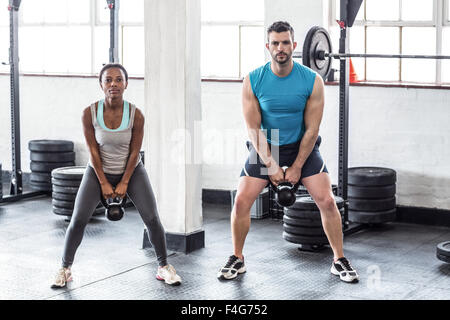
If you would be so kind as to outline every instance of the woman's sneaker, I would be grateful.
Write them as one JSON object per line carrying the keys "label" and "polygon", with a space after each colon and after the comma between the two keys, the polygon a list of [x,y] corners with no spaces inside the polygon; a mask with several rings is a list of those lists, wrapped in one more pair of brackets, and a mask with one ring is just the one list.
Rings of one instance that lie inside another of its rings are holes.
{"label": "woman's sneaker", "polygon": [[70,268],[66,268],[62,267],[58,270],[57,276],[56,274],[55,280],[51,287],[51,288],[55,289],[58,288],[62,288],[66,287],[67,283],[71,281],[72,281],[72,274]]}
{"label": "woman's sneaker", "polygon": [[229,280],[234,278],[239,274],[246,272],[246,268],[244,262],[244,260],[239,259],[237,256],[233,255],[231,256],[230,256],[228,261],[224,267],[219,270],[217,277],[220,279],[225,279]]}
{"label": "woman's sneaker", "polygon": [[350,283],[359,281],[359,277],[357,273],[350,264],[348,260],[344,257],[342,257],[337,260],[337,261],[332,263],[331,269],[331,273],[335,275],[339,275],[340,279],[345,282],[349,282]]}
{"label": "woman's sneaker", "polygon": [[166,284],[173,285],[180,285],[182,281],[179,275],[176,274],[176,270],[175,269],[172,265],[169,264],[163,267],[158,267],[156,278],[161,281],[165,281]]}

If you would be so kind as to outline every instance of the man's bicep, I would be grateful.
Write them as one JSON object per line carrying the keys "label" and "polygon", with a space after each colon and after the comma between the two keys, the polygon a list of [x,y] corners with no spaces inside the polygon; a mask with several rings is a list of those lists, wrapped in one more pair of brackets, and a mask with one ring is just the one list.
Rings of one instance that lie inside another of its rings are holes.
{"label": "man's bicep", "polygon": [[248,127],[253,128],[259,128],[261,122],[261,118],[259,106],[259,102],[253,92],[248,75],[243,81],[242,100],[242,104],[243,112],[246,123]]}
{"label": "man's bicep", "polygon": [[314,128],[318,130],[322,118],[324,105],[324,86],[323,81],[321,77],[317,75],[315,81],[314,85],[313,90],[306,104],[306,110],[305,108],[304,118],[306,129],[310,128]]}

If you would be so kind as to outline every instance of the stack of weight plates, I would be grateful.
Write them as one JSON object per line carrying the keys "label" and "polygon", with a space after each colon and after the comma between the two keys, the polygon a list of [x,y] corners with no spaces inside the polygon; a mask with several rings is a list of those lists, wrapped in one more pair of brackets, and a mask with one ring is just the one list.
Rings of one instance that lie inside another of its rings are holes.
{"label": "stack of weight plates", "polygon": [[[293,243],[307,245],[321,245],[328,244],[328,240],[323,229],[322,225],[320,212],[314,200],[309,196],[298,196],[295,204],[288,208],[284,208],[283,227],[284,227],[283,238],[288,241]],[[336,203],[342,216],[344,212],[344,202],[342,198],[335,196]]]}
{"label": "stack of weight plates", "polygon": [[395,220],[396,212],[396,201],[395,197],[396,189],[396,173],[393,169],[378,167],[356,167],[348,169],[348,193],[349,209],[348,213],[349,221],[358,223],[375,224],[389,222]]}
{"label": "stack of weight plates", "polygon": [[446,242],[439,243],[437,246],[436,251],[436,255],[438,259],[445,262],[450,263],[450,241],[444,241]]}
{"label": "stack of weight plates", "polygon": [[30,159],[31,160],[30,167],[31,171],[30,178],[30,185],[33,190],[52,191],[51,174],[53,169],[61,167],[74,166],[75,164],[75,152],[73,152],[74,145],[73,142],[64,140],[34,140],[29,141]]}
{"label": "stack of weight plates", "polygon": [[[58,215],[71,216],[73,212],[75,199],[86,167],[80,166],[73,166],[71,167],[64,167],[55,169],[51,171],[52,193],[52,198],[53,212]],[[99,196],[99,203],[93,214],[94,215],[100,215],[104,214],[104,208],[100,202],[100,193]]]}
{"label": "stack of weight plates", "polygon": [[[302,185],[300,185],[296,193],[297,196],[309,195],[309,194],[306,188]],[[334,195],[337,195],[337,188],[338,188],[336,184],[332,184],[332,191]]]}

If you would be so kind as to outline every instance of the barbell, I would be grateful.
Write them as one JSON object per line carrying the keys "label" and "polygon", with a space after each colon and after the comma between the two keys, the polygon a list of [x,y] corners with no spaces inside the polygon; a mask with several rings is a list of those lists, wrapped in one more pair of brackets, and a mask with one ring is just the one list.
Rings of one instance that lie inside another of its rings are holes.
{"label": "barbell", "polygon": [[337,59],[357,57],[360,58],[388,58],[411,59],[450,59],[450,56],[442,55],[414,55],[392,54],[364,54],[342,53],[332,53],[332,45],[330,36],[326,29],[318,26],[314,26],[308,31],[303,44],[303,52],[293,52],[293,58],[302,58],[303,65],[307,66],[315,71],[325,79],[330,71],[332,63],[332,58]]}

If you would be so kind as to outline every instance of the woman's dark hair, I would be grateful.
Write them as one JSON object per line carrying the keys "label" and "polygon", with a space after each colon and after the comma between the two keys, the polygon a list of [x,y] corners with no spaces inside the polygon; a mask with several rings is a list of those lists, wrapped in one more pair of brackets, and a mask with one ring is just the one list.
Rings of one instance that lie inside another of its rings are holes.
{"label": "woman's dark hair", "polygon": [[128,81],[128,74],[125,68],[121,64],[117,63],[109,63],[105,65],[104,65],[99,74],[99,81],[101,84],[102,80],[102,76],[104,72],[108,69],[113,68],[118,68],[122,70],[125,76],[126,81]]}
{"label": "woman's dark hair", "polygon": [[267,36],[269,40],[269,35],[272,31],[273,32],[279,33],[289,31],[291,35],[292,41],[294,41],[294,30],[292,26],[287,22],[283,21],[277,21],[268,27],[267,32]]}

